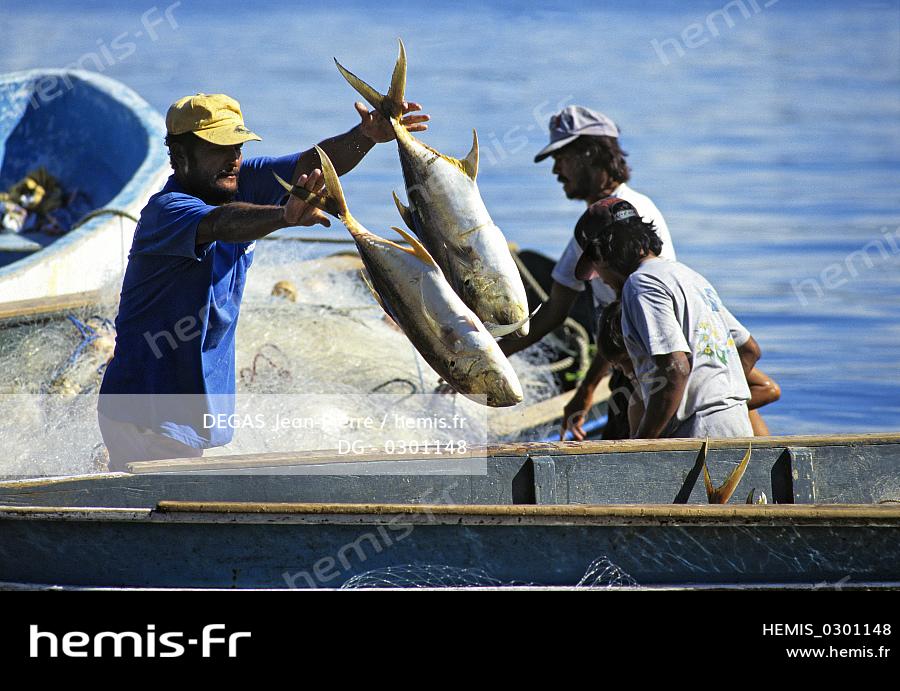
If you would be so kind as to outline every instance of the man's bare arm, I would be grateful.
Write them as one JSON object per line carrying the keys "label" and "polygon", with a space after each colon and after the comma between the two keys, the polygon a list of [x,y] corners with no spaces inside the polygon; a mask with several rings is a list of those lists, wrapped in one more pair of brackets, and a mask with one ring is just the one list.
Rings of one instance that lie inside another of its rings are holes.
{"label": "man's bare arm", "polygon": [[630,437],[635,438],[645,411],[639,388],[639,384],[634,384],[634,389],[629,398],[627,415],[629,424],[629,433]]}
{"label": "man's bare arm", "polygon": [[[279,229],[291,226],[308,226],[318,224],[329,226],[330,222],[322,212],[291,194],[285,206],[266,206],[239,202],[227,204],[218,207],[205,216],[198,225],[196,239],[197,246],[217,241],[236,243],[249,242],[261,238]],[[324,183],[320,170],[314,170],[310,176],[304,175],[299,178],[298,183],[310,191],[321,192]]]}
{"label": "man's bare arm", "polygon": [[653,373],[653,382],[642,420],[635,434],[635,438],[659,438],[676,412],[684,395],[691,369],[690,362],[685,352],[676,352],[663,355],[652,356],[656,367]]}
{"label": "man's bare arm", "polygon": [[[361,123],[347,132],[322,141],[319,145],[330,158],[339,176],[345,174],[354,168],[371,149],[375,144],[392,141],[396,137],[393,128],[386,118],[376,111],[367,109],[363,103],[357,102],[354,107],[361,119]],[[412,114],[423,109],[420,104],[412,102],[404,102],[401,123],[409,132],[421,132],[426,130],[430,116],[423,114]],[[294,172],[294,180],[322,165],[314,149],[309,149],[301,154]]]}
{"label": "man's bare arm", "polygon": [[561,325],[567,317],[578,296],[579,292],[553,281],[548,301],[543,303],[540,309],[530,323],[528,336],[523,337],[502,339],[499,343],[502,351],[508,356],[520,351],[538,342],[549,333]]}
{"label": "man's bare arm", "polygon": [[748,409],[754,410],[779,400],[781,393],[780,387],[776,381],[767,374],[754,367],[747,376],[747,382],[752,396],[748,402]]}
{"label": "man's bare arm", "polygon": [[200,245],[216,241],[235,243],[247,242],[262,238],[278,229],[288,227],[284,214],[284,207],[276,206],[264,206],[238,202],[222,205],[205,216],[198,226],[196,244]]}
{"label": "man's bare arm", "polygon": [[761,350],[758,344],[751,335],[746,342],[737,349],[745,376],[749,380],[751,376],[751,372],[754,368],[761,355]]}
{"label": "man's bare arm", "polygon": [[609,364],[598,351],[592,361],[583,379],[570,400],[564,408],[561,435],[561,440],[564,440],[567,429],[571,429],[574,439],[581,441],[587,436],[583,428],[584,420],[593,403],[594,393],[597,387],[609,370]]}
{"label": "man's bare arm", "polygon": [[[331,160],[339,176],[343,175],[353,169],[374,146],[375,142],[363,134],[362,127],[358,125],[347,132],[322,141],[319,145],[326,153]],[[302,175],[322,165],[314,148],[301,153],[294,171],[293,180],[297,180]]]}

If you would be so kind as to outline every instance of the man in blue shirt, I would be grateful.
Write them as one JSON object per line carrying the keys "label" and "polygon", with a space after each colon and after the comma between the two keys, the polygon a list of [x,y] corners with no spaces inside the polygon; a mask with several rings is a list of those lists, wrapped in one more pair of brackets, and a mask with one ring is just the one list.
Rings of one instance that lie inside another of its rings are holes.
{"label": "man in blue shirt", "polygon": [[[150,198],[137,225],[122,288],[116,324],[116,350],[104,376],[98,409],[100,429],[110,455],[110,470],[123,470],[128,462],[201,456],[204,449],[229,443],[234,428],[226,421],[234,411],[235,377],[235,333],[247,271],[252,263],[256,240],[288,226],[331,225],[323,213],[292,195],[280,206],[284,193],[272,172],[312,191],[321,191],[323,182],[315,149],[277,158],[263,157],[243,160],[242,143],[261,138],[245,127],[239,103],[228,96],[198,94],[177,100],[167,112],[167,144],[174,173],[161,191]],[[352,169],[374,145],[394,138],[390,124],[378,113],[356,104],[362,122],[351,130],[321,143],[341,175]],[[409,102],[403,122],[412,131],[425,130],[428,115],[408,115],[422,106]]]}

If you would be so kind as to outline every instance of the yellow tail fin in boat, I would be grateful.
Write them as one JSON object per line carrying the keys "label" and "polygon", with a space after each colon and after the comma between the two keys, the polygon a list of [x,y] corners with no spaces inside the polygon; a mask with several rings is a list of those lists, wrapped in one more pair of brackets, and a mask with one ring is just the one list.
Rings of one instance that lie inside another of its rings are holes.
{"label": "yellow tail fin in boat", "polygon": [[725,482],[718,488],[713,487],[705,459],[709,444],[709,440],[707,437],[700,452],[703,458],[704,482],[709,504],[726,504],[734,493],[746,470],[751,456],[752,448],[752,441],[739,465],[731,472]]}

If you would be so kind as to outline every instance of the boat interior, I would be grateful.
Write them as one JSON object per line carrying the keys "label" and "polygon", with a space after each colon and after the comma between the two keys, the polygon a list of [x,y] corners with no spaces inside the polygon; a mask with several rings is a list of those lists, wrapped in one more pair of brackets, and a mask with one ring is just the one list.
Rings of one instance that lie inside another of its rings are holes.
{"label": "boat interior", "polygon": [[[0,191],[7,190],[36,168],[43,167],[58,180],[67,193],[78,191],[85,195],[94,209],[106,207],[132,178],[147,158],[150,144],[146,137],[135,136],[135,132],[144,132],[144,127],[132,109],[85,79],[71,73],[27,72],[0,82]],[[0,267],[11,264],[58,240],[59,236],[35,232],[22,235],[0,234]],[[40,247],[27,246],[27,241]]]}

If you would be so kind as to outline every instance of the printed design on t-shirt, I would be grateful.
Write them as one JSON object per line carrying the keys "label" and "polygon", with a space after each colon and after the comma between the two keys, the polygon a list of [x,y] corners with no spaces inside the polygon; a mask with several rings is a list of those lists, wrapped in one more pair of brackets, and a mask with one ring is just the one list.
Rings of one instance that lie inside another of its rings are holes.
{"label": "printed design on t-shirt", "polygon": [[730,350],[736,347],[729,330],[725,329],[719,320],[710,315],[711,318],[703,319],[698,323],[696,331],[696,339],[698,346],[698,355],[702,355],[716,359],[727,367]]}
{"label": "printed design on t-shirt", "polygon": [[707,288],[700,293],[708,307],[714,312],[719,312],[719,299],[713,288]]}

